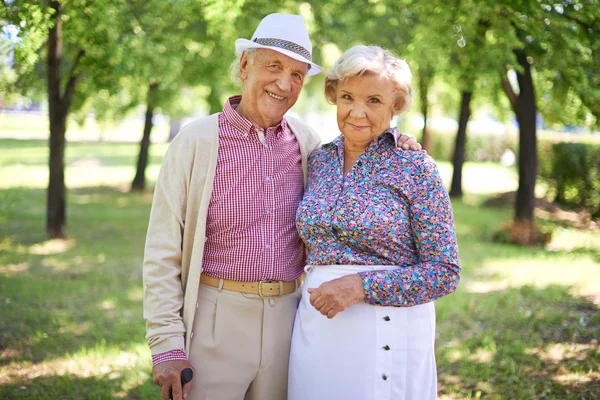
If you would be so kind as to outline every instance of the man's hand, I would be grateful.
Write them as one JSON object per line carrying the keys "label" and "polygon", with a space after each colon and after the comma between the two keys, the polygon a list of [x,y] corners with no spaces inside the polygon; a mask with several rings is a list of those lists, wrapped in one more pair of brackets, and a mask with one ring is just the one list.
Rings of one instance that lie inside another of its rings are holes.
{"label": "man's hand", "polygon": [[365,296],[362,278],[357,274],[353,274],[322,283],[318,288],[308,288],[307,290],[310,295],[310,302],[316,310],[330,319],[341,312],[358,302],[363,301]]}
{"label": "man's hand", "polygon": [[403,149],[405,150],[422,151],[426,153],[428,153],[424,150],[422,150],[422,146],[417,142],[416,138],[410,135],[402,134],[401,135],[398,139],[397,142],[398,147]]}
{"label": "man's hand", "polygon": [[152,368],[153,382],[154,383],[162,388],[161,397],[165,400],[171,399],[176,400],[181,400],[186,399],[188,393],[191,388],[191,382],[185,384],[183,388],[181,386],[181,373],[184,369],[189,368],[195,371],[191,364],[187,361],[183,360],[177,360],[173,361],[166,361],[156,365]]}

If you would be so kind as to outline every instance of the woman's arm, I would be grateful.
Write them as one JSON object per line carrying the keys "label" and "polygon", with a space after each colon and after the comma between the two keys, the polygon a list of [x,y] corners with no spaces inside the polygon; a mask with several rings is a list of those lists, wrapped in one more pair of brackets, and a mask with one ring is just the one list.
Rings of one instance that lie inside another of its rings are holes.
{"label": "woman's arm", "polygon": [[409,199],[410,226],[418,255],[418,264],[406,265],[396,270],[379,270],[358,273],[362,277],[366,303],[377,305],[403,307],[426,303],[456,291],[460,276],[459,256],[452,210],[450,200],[434,162],[430,157],[425,156],[415,173],[406,192]]}

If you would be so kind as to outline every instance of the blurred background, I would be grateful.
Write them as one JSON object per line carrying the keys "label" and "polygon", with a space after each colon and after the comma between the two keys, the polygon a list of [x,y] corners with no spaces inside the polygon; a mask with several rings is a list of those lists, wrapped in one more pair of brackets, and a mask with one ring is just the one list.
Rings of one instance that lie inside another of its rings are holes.
{"label": "blurred background", "polygon": [[[413,72],[414,101],[410,112],[392,122],[403,131],[416,136],[437,163],[452,198],[463,270],[458,292],[437,301],[437,351],[440,399],[600,399],[600,24],[600,1],[509,0],[505,1],[371,0],[268,1],[264,0],[86,0],[38,1],[0,0],[0,399],[160,399],[159,389],[152,384],[150,354],[144,338],[141,275],[143,248],[154,183],[169,141],[190,120],[220,111],[227,97],[240,92],[229,80],[235,38],[250,38],[259,21],[272,11],[302,14],[310,31],[314,60],[328,70],[343,51],[358,42],[386,47],[408,62]],[[326,104],[323,94],[324,73],[309,79],[291,113],[304,119],[328,142],[338,135],[334,106]]]}

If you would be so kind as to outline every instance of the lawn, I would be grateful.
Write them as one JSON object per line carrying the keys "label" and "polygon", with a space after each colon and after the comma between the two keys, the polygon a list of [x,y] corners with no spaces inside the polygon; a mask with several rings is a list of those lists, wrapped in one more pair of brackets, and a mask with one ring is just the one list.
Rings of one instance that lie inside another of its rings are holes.
{"label": "lawn", "polygon": [[[67,152],[68,216],[68,240],[47,241],[44,232],[47,148],[45,141],[0,140],[0,399],[161,399],[150,378],[150,355],[144,339],[145,330],[142,315],[141,271],[144,239],[152,193],[126,193],[126,188],[133,176],[137,146],[129,143],[69,143]],[[457,293],[437,301],[437,352],[440,399],[486,398],[491,399],[594,399],[600,396],[600,348],[598,342],[600,327],[600,241],[598,231],[575,230],[567,225],[544,222],[555,227],[554,239],[547,248],[523,248],[490,242],[493,230],[511,219],[512,210],[484,208],[480,204],[493,193],[516,189],[515,171],[491,164],[468,163],[465,168],[466,199],[453,202],[463,269],[462,279]],[[148,179],[154,181],[166,145],[152,145]],[[450,165],[440,164],[442,175],[447,182],[451,171]]]}

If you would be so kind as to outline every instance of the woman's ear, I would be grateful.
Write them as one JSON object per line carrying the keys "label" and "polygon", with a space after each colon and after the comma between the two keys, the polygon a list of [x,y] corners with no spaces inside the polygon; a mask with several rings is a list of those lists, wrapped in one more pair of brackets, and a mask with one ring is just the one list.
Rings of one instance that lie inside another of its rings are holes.
{"label": "woman's ear", "polygon": [[392,119],[393,118],[397,111],[402,109],[404,106],[404,99],[402,96],[398,96],[393,103],[392,115]]}

